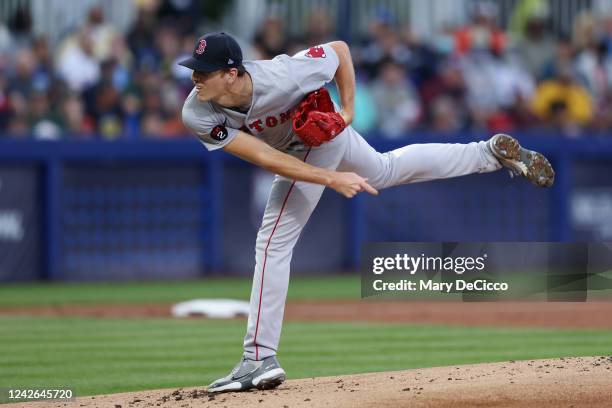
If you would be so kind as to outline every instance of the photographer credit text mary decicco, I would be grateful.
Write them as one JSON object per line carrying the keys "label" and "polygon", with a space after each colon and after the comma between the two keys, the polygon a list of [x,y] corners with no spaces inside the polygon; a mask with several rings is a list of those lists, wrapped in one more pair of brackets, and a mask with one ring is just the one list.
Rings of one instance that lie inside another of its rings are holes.
{"label": "photographer credit text mary decicco", "polygon": [[492,282],[485,279],[478,279],[471,282],[462,279],[458,279],[452,282],[437,282],[429,279],[414,281],[404,279],[394,282],[386,282],[381,279],[373,280],[372,286],[375,291],[430,291],[451,293],[457,291],[481,291],[485,292],[494,291],[506,291],[510,288],[507,282]]}

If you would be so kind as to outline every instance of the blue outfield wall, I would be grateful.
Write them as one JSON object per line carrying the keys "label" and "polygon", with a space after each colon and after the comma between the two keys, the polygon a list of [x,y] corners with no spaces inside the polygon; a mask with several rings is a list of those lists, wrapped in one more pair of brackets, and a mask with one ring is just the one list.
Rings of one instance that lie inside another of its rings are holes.
{"label": "blue outfield wall", "polygon": [[[191,278],[217,272],[251,275],[254,258],[254,242],[272,176],[222,152],[208,153],[195,139],[175,141],[68,141],[52,142],[0,140],[0,280],[122,280]],[[294,252],[293,267],[295,271],[325,272],[357,266],[361,244],[371,241],[608,241],[612,236],[612,137],[586,137],[576,140],[547,136],[520,136],[522,144],[547,154],[558,174],[554,188],[543,190],[501,172],[395,187],[384,191],[377,197],[362,195],[347,201],[331,190],[325,192]],[[482,135],[464,135],[448,138],[420,133],[402,141],[386,141],[374,138],[369,141],[379,151],[388,151],[408,143],[467,142],[482,139]]]}

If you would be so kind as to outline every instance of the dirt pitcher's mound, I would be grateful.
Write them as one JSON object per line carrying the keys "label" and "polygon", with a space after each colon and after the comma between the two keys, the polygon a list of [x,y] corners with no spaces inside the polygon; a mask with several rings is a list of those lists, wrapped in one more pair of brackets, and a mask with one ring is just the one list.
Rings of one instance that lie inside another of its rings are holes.
{"label": "dirt pitcher's mound", "polygon": [[52,406],[57,407],[173,407],[309,407],[453,407],[571,407],[609,407],[612,393],[612,357],[579,357],[543,360],[517,361],[489,364],[441,367],[393,372],[387,372],[293,380],[288,381],[275,390],[208,395],[204,388],[191,388],[147,391],[78,398],[75,402],[50,404],[36,403],[36,407]]}

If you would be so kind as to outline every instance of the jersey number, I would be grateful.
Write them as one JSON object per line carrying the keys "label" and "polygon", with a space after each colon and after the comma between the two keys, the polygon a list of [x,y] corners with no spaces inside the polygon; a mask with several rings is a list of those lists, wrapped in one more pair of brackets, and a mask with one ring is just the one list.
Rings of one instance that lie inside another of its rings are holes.
{"label": "jersey number", "polygon": [[228,135],[228,131],[227,130],[224,126],[218,125],[212,129],[212,130],[210,134],[212,138],[218,141],[222,141],[226,139]]}

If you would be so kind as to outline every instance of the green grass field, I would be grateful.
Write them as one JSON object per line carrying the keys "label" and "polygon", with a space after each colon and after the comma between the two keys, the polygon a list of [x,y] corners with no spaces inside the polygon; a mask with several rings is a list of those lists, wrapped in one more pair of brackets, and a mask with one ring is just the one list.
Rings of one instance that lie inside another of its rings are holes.
{"label": "green grass field", "polygon": [[[241,344],[246,321],[238,320],[110,319],[0,316],[0,387],[73,387],[79,395],[186,386],[201,386],[228,372],[241,355]],[[487,328],[473,328],[393,324],[355,323],[309,323],[287,322],[284,326],[279,358],[290,378],[331,375],[498,361],[569,356],[612,355],[612,331]],[[0,305],[19,305],[84,303],[167,302],[206,296],[248,298],[250,280],[214,280],[209,281],[182,283],[43,285],[12,285],[0,287]],[[296,299],[359,298],[359,281],[353,277],[327,279],[296,279],[292,284],[289,298]]]}
{"label": "green grass field", "polygon": [[[214,321],[150,319],[134,320],[71,318],[35,318],[1,317],[0,322],[0,386],[74,387],[78,395],[97,394],[146,389],[204,385],[228,372],[241,355],[241,341],[245,326],[244,321]],[[279,358],[291,378],[404,369],[419,367],[566,356],[612,354],[612,331],[596,331],[473,328],[403,325],[339,323],[334,324],[289,322],[285,324]]]}
{"label": "green grass field", "polygon": [[[179,282],[114,283],[30,284],[10,284],[0,286],[0,306],[31,305],[82,304],[111,303],[142,303],[175,302],[199,298],[229,298],[249,300],[252,278],[235,278],[233,279],[213,279]],[[360,283],[359,276],[351,275],[326,278],[296,278],[292,279],[287,299],[358,299],[360,295]]]}

